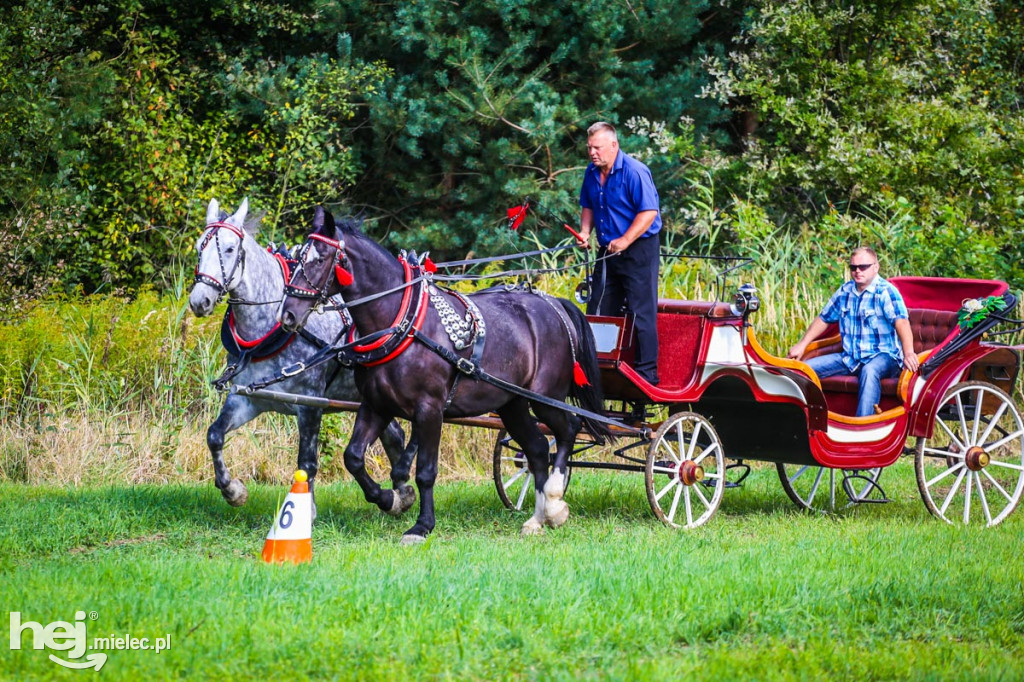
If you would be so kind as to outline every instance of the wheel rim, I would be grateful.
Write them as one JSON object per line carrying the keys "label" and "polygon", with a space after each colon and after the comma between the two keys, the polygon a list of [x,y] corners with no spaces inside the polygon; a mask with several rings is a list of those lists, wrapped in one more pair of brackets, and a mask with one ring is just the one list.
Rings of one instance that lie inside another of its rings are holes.
{"label": "wheel rim", "polygon": [[673,416],[660,427],[650,445],[645,470],[645,480],[649,502],[656,516],[667,525],[676,528],[692,528],[704,524],[714,513],[720,504],[725,486],[725,460],[721,441],[709,421],[695,413],[681,413]]}
{"label": "wheel rim", "polygon": [[[842,470],[810,465],[798,465],[778,463],[777,469],[780,480],[786,493],[795,504],[802,509],[825,514],[832,513],[848,508],[867,498],[873,492],[882,472],[881,468],[862,470]],[[854,494],[852,498],[843,488],[843,481],[846,476],[862,476],[868,480],[851,479],[850,486]]]}
{"label": "wheel rim", "polygon": [[992,526],[1001,522],[1016,508],[1024,491],[1024,422],[1009,396],[995,386],[980,382],[966,382],[950,388],[937,414],[931,439],[919,438],[915,462],[919,490],[927,507],[932,514],[948,523]]}

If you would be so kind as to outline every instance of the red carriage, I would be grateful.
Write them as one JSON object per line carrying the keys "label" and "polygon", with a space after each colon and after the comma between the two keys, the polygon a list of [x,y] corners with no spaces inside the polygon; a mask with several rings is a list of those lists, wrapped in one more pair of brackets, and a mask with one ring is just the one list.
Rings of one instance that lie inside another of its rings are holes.
{"label": "red carriage", "polygon": [[[1019,366],[1018,349],[991,341],[985,333],[1004,318],[996,310],[1011,310],[1016,300],[1002,281],[920,277],[892,277],[907,305],[921,369],[883,382],[883,395],[875,416],[855,417],[857,382],[855,377],[818,378],[806,363],[773,356],[758,341],[751,320],[759,305],[752,286],[741,287],[733,303],[661,299],[658,315],[660,385],[650,385],[633,370],[633,333],[630,317],[588,316],[598,344],[604,392],[609,405],[620,406],[606,414],[643,433],[640,439],[615,451],[613,461],[570,460],[570,466],[644,471],[648,498],[654,513],[669,526],[695,527],[709,520],[721,502],[731,469],[744,468],[743,459],[775,462],[783,488],[799,507],[828,511],[852,504],[886,500],[878,477],[904,453],[914,455],[918,488],[929,511],[944,521],[996,525],[1014,510],[1024,492],[1024,422],[1011,397]],[[514,443],[500,437],[494,453],[494,478],[500,498],[509,507],[522,507],[530,475]],[[838,351],[839,337],[831,328],[808,349],[813,354]],[[961,328],[957,316],[965,301],[977,301],[972,326]],[[992,314],[981,308],[982,302],[996,302]],[[629,454],[646,445],[646,458]],[[580,442],[576,455],[592,444]],[[652,410],[664,418],[650,421]]]}

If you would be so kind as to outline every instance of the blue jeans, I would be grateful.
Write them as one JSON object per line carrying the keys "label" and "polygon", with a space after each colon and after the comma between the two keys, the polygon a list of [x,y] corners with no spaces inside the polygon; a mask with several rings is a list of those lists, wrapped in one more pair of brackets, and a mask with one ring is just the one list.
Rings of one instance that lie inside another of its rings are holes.
{"label": "blue jeans", "polygon": [[851,373],[842,362],[840,353],[834,353],[808,359],[807,363],[821,379],[842,374],[859,376],[858,406],[856,416],[874,416],[874,407],[880,400],[882,379],[899,376],[902,365],[886,353],[878,354],[867,362],[862,364],[857,372]]}

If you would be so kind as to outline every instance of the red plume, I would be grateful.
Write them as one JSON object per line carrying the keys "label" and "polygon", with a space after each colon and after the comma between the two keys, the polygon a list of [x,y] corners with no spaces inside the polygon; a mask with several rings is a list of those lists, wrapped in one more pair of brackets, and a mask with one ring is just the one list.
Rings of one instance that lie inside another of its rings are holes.
{"label": "red plume", "polygon": [[422,264],[423,270],[429,273],[437,273],[437,267],[435,263],[427,255],[424,259]]}
{"label": "red plume", "polygon": [[579,386],[588,386],[590,384],[583,369],[579,363],[575,361],[574,366],[574,382]]}
{"label": "red plume", "polygon": [[507,216],[509,223],[509,229],[516,231],[525,218],[529,204],[527,203],[522,204],[522,205],[507,209]]}

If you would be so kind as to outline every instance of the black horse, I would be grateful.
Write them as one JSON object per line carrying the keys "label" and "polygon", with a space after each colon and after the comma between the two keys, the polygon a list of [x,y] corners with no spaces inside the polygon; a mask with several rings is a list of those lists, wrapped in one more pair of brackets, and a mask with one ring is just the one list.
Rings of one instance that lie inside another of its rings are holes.
{"label": "black horse", "polygon": [[[435,526],[433,491],[443,419],[497,412],[508,432],[523,449],[535,478],[536,502],[534,515],[522,526],[523,534],[541,533],[545,524],[555,528],[565,522],[570,511],[563,499],[568,457],[582,424],[600,441],[611,433],[594,419],[580,418],[550,403],[570,398],[592,413],[603,409],[594,339],[585,317],[571,302],[538,292],[495,288],[464,296],[431,285],[414,255],[396,258],[359,231],[352,220],[336,225],[333,216],[318,206],[313,222],[314,232],[307,238],[281,308],[279,319],[288,330],[304,326],[312,309],[339,292],[348,303],[360,340],[347,346],[346,351],[357,364],[356,377],[363,399],[343,461],[369,500],[385,511],[393,508],[393,491],[381,488],[368,474],[363,463],[365,448],[395,416],[410,420],[418,442],[416,481],[420,496],[420,513],[415,525],[404,534],[402,543],[422,542]],[[536,421],[544,423],[555,437],[557,449],[549,476],[549,446]],[[507,386],[499,387],[482,378],[478,369]],[[517,388],[528,391],[537,398],[523,396]]]}

